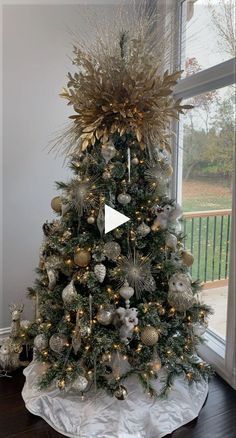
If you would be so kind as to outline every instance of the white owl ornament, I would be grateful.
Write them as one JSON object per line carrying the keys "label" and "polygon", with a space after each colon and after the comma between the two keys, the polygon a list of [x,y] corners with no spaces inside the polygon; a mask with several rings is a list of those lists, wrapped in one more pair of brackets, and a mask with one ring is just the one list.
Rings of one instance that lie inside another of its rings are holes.
{"label": "white owl ornament", "polygon": [[177,311],[184,312],[191,307],[192,307],[195,302],[195,298],[194,298],[191,286],[191,280],[189,275],[182,273],[176,273],[170,277],[169,282],[168,300],[169,304],[177,310]]}

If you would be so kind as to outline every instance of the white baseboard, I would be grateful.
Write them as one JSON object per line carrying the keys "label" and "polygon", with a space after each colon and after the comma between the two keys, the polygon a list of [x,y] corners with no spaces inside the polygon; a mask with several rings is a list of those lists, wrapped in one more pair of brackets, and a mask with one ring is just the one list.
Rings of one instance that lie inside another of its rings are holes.
{"label": "white baseboard", "polygon": [[0,341],[6,337],[10,334],[11,327],[7,327],[3,328],[0,328]]}

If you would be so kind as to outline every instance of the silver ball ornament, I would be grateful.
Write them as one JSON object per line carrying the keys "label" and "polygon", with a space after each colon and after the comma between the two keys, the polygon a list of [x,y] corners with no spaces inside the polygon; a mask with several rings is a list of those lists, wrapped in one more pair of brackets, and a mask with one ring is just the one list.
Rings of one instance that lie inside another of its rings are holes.
{"label": "silver ball ornament", "polygon": [[97,320],[100,324],[105,326],[110,325],[113,319],[114,312],[114,308],[111,306],[103,306],[105,307],[100,307],[100,308],[97,313],[96,318]]}
{"label": "silver ball ornament", "polygon": [[88,385],[88,380],[83,376],[78,376],[76,380],[73,383],[71,387],[75,390],[80,392],[84,392]]}
{"label": "silver ball ornament", "polygon": [[87,219],[87,223],[90,224],[94,224],[95,222],[95,217],[91,215],[91,217],[90,215]]}
{"label": "silver ball ornament", "polygon": [[49,345],[51,350],[57,353],[61,353],[66,346],[68,346],[68,340],[66,336],[66,335],[58,333],[59,334],[56,334],[52,335],[49,341]]}
{"label": "silver ball ornament", "polygon": [[118,202],[123,205],[125,205],[129,204],[131,200],[131,196],[130,195],[126,193],[121,193],[123,194],[119,194],[117,198]]}
{"label": "silver ball ornament", "polygon": [[113,241],[109,242],[107,242],[104,246],[104,252],[107,258],[112,260],[115,261],[119,256],[121,252],[121,248],[119,244],[117,242]]}
{"label": "silver ball ornament", "polygon": [[134,165],[138,165],[139,163],[139,159],[135,156],[134,156],[131,161],[132,164]]}
{"label": "silver ball ornament", "polygon": [[119,385],[116,389],[114,393],[114,396],[119,400],[124,400],[126,399],[128,394],[127,390],[123,385]]}
{"label": "silver ball ornament", "polygon": [[34,342],[34,344],[35,348],[39,351],[45,350],[48,346],[48,340],[44,334],[39,334],[35,337]]}

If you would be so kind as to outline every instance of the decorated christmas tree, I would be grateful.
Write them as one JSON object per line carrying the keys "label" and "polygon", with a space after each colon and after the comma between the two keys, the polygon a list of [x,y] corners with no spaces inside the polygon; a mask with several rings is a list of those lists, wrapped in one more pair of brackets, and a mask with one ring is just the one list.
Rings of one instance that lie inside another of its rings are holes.
{"label": "decorated christmas tree", "polygon": [[[40,253],[40,263],[34,288],[29,288],[29,296],[36,299],[36,319],[27,330],[28,339],[34,339],[35,361],[44,363],[44,371],[38,378],[39,388],[53,387],[82,394],[101,389],[120,400],[127,397],[126,379],[135,374],[147,393],[153,397],[167,394],[177,376],[184,376],[189,383],[209,377],[211,371],[208,365],[198,358],[196,349],[205,330],[210,309],[199,300],[200,282],[191,278],[189,269],[193,262],[193,256],[184,248],[181,227],[181,208],[169,195],[170,179],[173,171],[171,153],[174,146],[171,134],[171,121],[178,118],[189,107],[174,99],[173,90],[182,73],[162,71],[163,63],[156,54],[153,40],[153,27],[148,20],[140,20],[133,28],[122,30],[109,40],[99,40],[88,49],[78,43],[74,48],[74,73],[68,75],[68,82],[61,94],[71,107],[72,112],[70,125],[59,140],[73,174],[70,182],[56,182],[60,194],[52,199],[51,205],[58,218],[43,225],[44,238]],[[125,223],[109,232],[105,231],[105,205],[129,218]],[[156,391],[154,383],[163,370],[160,390]]]}

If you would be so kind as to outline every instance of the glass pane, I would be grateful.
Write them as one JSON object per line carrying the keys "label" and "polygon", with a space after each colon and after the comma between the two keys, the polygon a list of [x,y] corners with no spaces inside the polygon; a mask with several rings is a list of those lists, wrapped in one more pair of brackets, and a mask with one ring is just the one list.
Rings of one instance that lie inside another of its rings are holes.
{"label": "glass pane", "polygon": [[189,110],[184,117],[180,137],[180,142],[183,168],[182,173],[182,201],[184,212],[184,233],[186,234],[185,245],[194,255],[195,260],[192,270],[192,276],[205,282],[203,296],[206,303],[211,305],[216,311],[210,321],[210,328],[225,338],[226,331],[226,318],[229,266],[229,254],[232,198],[233,168],[235,141],[234,121],[235,117],[234,87],[230,86],[197,96],[185,102],[195,105],[193,109]]}
{"label": "glass pane", "polygon": [[235,0],[184,0],[182,7],[182,67],[185,71],[185,76],[189,76],[197,72],[215,65],[234,57],[235,55]]}

